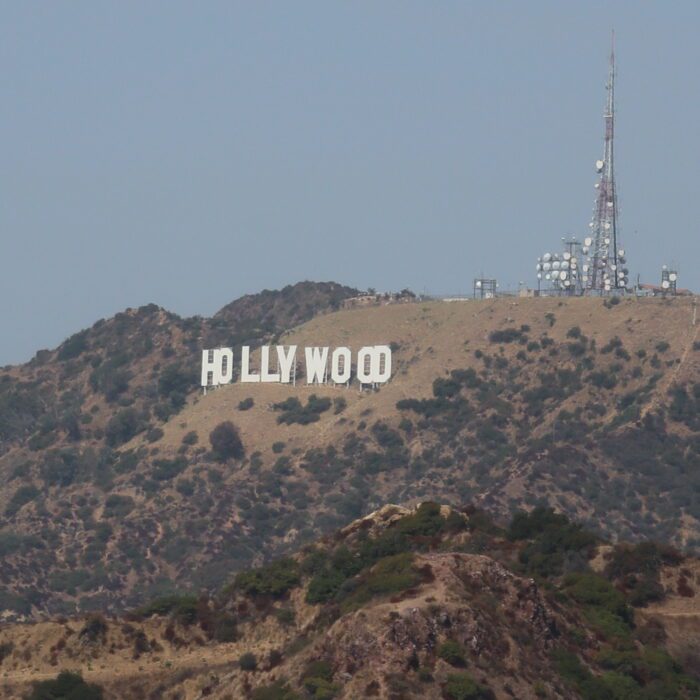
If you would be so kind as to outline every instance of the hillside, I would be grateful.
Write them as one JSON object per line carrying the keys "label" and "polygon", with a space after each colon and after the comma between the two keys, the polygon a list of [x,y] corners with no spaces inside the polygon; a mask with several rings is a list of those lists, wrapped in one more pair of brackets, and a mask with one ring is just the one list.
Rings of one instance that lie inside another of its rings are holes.
{"label": "hillside", "polygon": [[161,597],[119,619],[96,616],[0,627],[0,693],[8,700],[30,697],[48,697],[60,669],[84,676],[62,676],[60,683],[78,685],[74,698],[196,700],[203,698],[269,700],[353,700],[359,698],[454,700],[558,699],[563,700],[690,700],[699,698],[700,637],[700,561],[658,545],[605,545],[589,532],[544,508],[516,516],[506,528],[499,527],[483,511],[424,503],[413,510],[389,505],[289,557],[240,574],[213,596]]}
{"label": "hillside", "polygon": [[[9,616],[97,609],[111,611],[137,605],[163,591],[189,588],[213,590],[224,576],[283,554],[389,502],[408,504],[429,498],[454,505],[473,501],[501,518],[544,501],[610,538],[634,541],[653,538],[693,550],[700,545],[700,352],[693,299],[624,299],[617,304],[597,298],[528,299],[400,304],[322,313],[291,329],[312,314],[331,310],[355,291],[333,286],[308,306],[298,297],[282,311],[278,296],[235,302],[211,319],[180,319],[154,307],[124,313],[68,340],[57,351],[40,353],[29,365],[6,369],[0,381],[3,436],[0,476],[8,486],[0,497],[1,601]],[[265,338],[302,345],[392,344],[395,376],[381,390],[360,392],[354,387],[231,384],[201,396],[198,384],[199,349],[220,344],[258,343]],[[210,450],[209,433],[226,419],[239,427],[245,457],[222,459]],[[292,397],[303,405],[274,408]]]}

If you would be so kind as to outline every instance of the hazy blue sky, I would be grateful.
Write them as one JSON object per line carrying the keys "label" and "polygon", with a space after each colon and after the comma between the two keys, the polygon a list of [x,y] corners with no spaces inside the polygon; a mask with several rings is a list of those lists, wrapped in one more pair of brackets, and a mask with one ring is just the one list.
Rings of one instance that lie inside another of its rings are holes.
{"label": "hazy blue sky", "polygon": [[536,257],[568,234],[585,235],[594,198],[595,162],[602,152],[604,90],[611,26],[616,28],[618,61],[616,158],[623,240],[634,276],[656,282],[662,262],[678,261],[682,285],[700,289],[700,40],[700,2],[376,2],[95,2],[38,2],[0,1],[0,234],[2,269],[0,280],[0,364],[28,359],[39,348],[54,346],[67,335],[126,307],[155,302],[183,315],[209,314],[239,295],[306,279],[335,280],[360,287],[452,293],[465,292],[480,269],[510,285],[533,280]]}

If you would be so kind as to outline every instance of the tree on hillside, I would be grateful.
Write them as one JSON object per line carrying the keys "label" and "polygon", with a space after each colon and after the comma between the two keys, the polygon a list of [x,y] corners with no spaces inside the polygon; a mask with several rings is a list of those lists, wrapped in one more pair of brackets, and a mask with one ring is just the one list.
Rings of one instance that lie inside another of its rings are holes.
{"label": "tree on hillside", "polygon": [[101,687],[95,684],[86,683],[80,674],[64,671],[59,674],[55,679],[43,681],[35,683],[32,692],[26,696],[27,700],[102,700],[103,694]]}
{"label": "tree on hillside", "polygon": [[209,437],[213,452],[216,458],[222,462],[232,458],[240,459],[244,456],[245,450],[237,428],[231,421],[224,421],[214,428]]}

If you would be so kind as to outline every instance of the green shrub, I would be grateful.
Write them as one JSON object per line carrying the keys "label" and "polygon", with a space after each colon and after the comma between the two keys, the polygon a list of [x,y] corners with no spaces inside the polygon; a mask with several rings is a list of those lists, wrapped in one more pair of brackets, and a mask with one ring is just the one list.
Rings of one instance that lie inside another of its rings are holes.
{"label": "green shrub", "polygon": [[254,399],[251,397],[247,397],[239,402],[238,407],[239,411],[246,411],[250,409],[254,406]]}
{"label": "green shrub", "polygon": [[331,569],[324,569],[315,575],[309,583],[306,596],[306,601],[311,604],[318,604],[327,602],[333,599],[346,579],[346,577],[342,572]]}
{"label": "green shrub", "polygon": [[306,406],[302,405],[298,398],[291,397],[280,403],[273,404],[273,409],[281,412],[276,421],[281,424],[295,424],[306,425],[320,420],[320,414],[330,409],[332,402],[330,398],[326,397],[319,397],[313,394],[308,397]]}
{"label": "green shrub", "polygon": [[89,642],[94,643],[105,639],[108,628],[106,621],[100,614],[91,614],[88,617],[84,625],[79,634],[79,638],[86,640]]}
{"label": "green shrub", "polygon": [[244,456],[245,452],[238,430],[234,424],[230,421],[224,421],[215,427],[211,433],[209,438],[215,458],[220,461],[224,462],[231,458],[240,459]]}
{"label": "green shrub", "polygon": [[66,361],[77,357],[86,350],[87,350],[89,346],[87,338],[88,334],[87,329],[70,336],[59,348],[57,354],[57,359],[60,361]]}
{"label": "green shrub", "polygon": [[173,594],[154,599],[154,600],[138,609],[134,613],[136,617],[143,619],[154,616],[171,616],[178,621],[186,625],[192,624],[197,620],[198,604],[197,596],[188,594],[184,595]]}
{"label": "green shrub", "polygon": [[168,481],[174,478],[187,468],[187,459],[181,456],[174,459],[160,459],[154,460],[154,466],[151,477],[157,481]]}
{"label": "green shrub", "polygon": [[182,439],[182,443],[185,445],[193,445],[197,444],[198,440],[198,436],[197,432],[193,430],[185,434]]}
{"label": "green shrub", "polygon": [[153,443],[156,442],[162,438],[165,432],[159,427],[154,427],[149,430],[146,434],[146,438],[149,443]]}
{"label": "green shrub", "polygon": [[214,622],[213,633],[213,637],[217,642],[224,643],[228,643],[236,641],[238,637],[236,621],[232,615],[228,614],[219,614]]}
{"label": "green shrub", "polygon": [[142,415],[133,408],[125,408],[116,413],[108,422],[105,428],[105,439],[108,445],[112,447],[122,445],[130,440],[139,433],[146,429],[146,424]]}
{"label": "green shrub", "polygon": [[234,587],[247,595],[256,596],[270,596],[278,598],[300,584],[300,576],[299,567],[296,561],[290,558],[276,560],[267,566],[239,573],[234,580]]}
{"label": "green shrub", "polygon": [[437,652],[438,656],[452,666],[466,666],[465,651],[461,644],[453,640],[447,640],[438,647]]}
{"label": "green shrub", "polygon": [[293,609],[285,607],[281,607],[275,611],[275,616],[277,620],[281,625],[286,626],[291,626],[295,621],[295,613]]}
{"label": "green shrub", "polygon": [[38,488],[31,484],[20,486],[15,492],[6,507],[5,512],[5,517],[12,517],[25,505],[33,501],[38,496],[40,492]]}
{"label": "green shrub", "polygon": [[521,341],[524,337],[524,333],[522,330],[514,328],[505,328],[507,329],[497,330],[490,333],[489,338],[490,342],[495,343],[509,343],[517,341]]}
{"label": "green shrub", "polygon": [[10,641],[0,643],[0,666],[6,657],[7,659],[14,650],[14,643]]}
{"label": "green shrub", "polygon": [[110,494],[105,501],[103,515],[107,518],[112,518],[114,517],[122,519],[132,511],[135,505],[133,498],[129,496],[114,494]]}
{"label": "green shrub", "polygon": [[251,696],[251,700],[301,700],[300,696],[292,690],[286,682],[282,680],[278,680],[270,685],[260,687],[254,690]]}
{"label": "green shrub", "polygon": [[255,671],[257,668],[257,660],[255,655],[251,652],[244,652],[239,659],[239,665],[242,671]]}
{"label": "green shrub", "polygon": [[178,363],[167,365],[161,372],[158,381],[158,392],[160,397],[168,402],[174,411],[177,411],[184,406],[187,394],[196,384],[196,377],[193,371],[189,369],[185,369]]}
{"label": "green shrub", "polygon": [[380,559],[368,573],[362,577],[352,594],[345,600],[344,608],[350,609],[357,605],[361,605],[376,596],[402,592],[416,585],[420,579],[419,575],[413,568],[413,555],[410,551]]}
{"label": "green shrub", "polygon": [[601,631],[607,638],[620,637],[624,638],[629,636],[633,623],[633,615],[626,602],[624,595],[614,588],[611,583],[601,576],[593,573],[569,574],[565,579],[563,589],[571,598],[585,607],[589,621]]}
{"label": "green shrub", "polygon": [[102,688],[96,684],[86,683],[80,674],[66,671],[62,671],[55,679],[37,682],[33,682],[33,688],[30,694],[26,696],[27,700],[102,700],[103,696]]}
{"label": "green shrub", "polygon": [[444,697],[448,700],[490,700],[494,697],[492,692],[479,684],[466,672],[462,672],[448,675],[444,688]]}

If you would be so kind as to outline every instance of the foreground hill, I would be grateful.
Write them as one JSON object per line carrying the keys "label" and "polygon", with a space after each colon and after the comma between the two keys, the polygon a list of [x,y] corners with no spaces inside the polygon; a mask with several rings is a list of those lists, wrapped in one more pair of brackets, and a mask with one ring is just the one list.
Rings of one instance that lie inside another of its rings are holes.
{"label": "foreground hill", "polygon": [[[55,352],[6,373],[5,405],[34,406],[29,398],[51,388],[39,418],[15,422],[13,437],[5,437],[0,474],[8,486],[0,497],[1,607],[13,615],[96,609],[113,610],[136,605],[161,591],[192,587],[213,590],[223,575],[282,554],[390,501],[405,504],[429,498],[455,504],[472,501],[502,516],[546,502],[615,540],[659,539],[692,549],[700,545],[700,351],[693,299],[502,299],[482,302],[398,304],[325,313],[290,331],[244,331],[252,341],[276,337],[284,344],[359,346],[387,342],[394,350],[394,377],[378,391],[359,391],[354,387],[231,384],[201,396],[197,388],[198,349],[220,343],[235,344],[242,336],[207,323],[177,320],[156,309],[134,312],[92,328],[81,342],[71,339]],[[245,455],[226,457],[211,449],[210,433],[222,422],[232,421],[240,432]],[[338,304],[336,292],[304,314]],[[128,362],[112,366],[113,358],[128,350]],[[243,305],[255,316],[261,308],[250,300]],[[287,312],[286,324],[299,317]]]}
{"label": "foreground hill", "polygon": [[[593,534],[544,508],[516,516],[504,530],[475,508],[459,510],[426,502],[413,510],[390,505],[285,559],[239,574],[214,596],[177,596],[157,599],[123,618],[89,617],[0,627],[0,691],[5,699],[61,697],[184,700],[204,698],[278,700],[382,698],[448,700],[564,699],[603,700],[688,700],[699,698],[700,640],[700,562],[665,546],[602,545]],[[84,676],[60,676],[60,685],[74,685],[74,695],[55,694],[59,669]]]}

